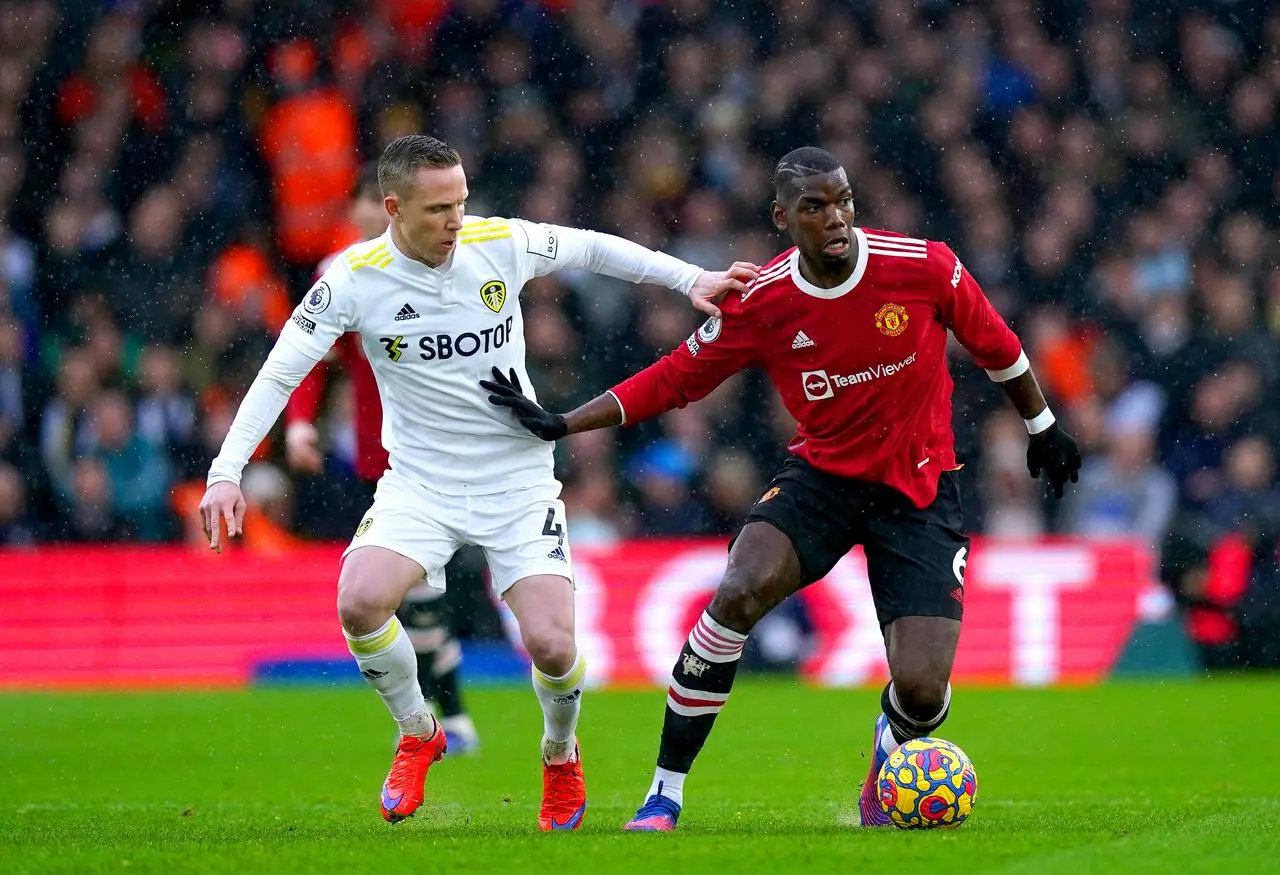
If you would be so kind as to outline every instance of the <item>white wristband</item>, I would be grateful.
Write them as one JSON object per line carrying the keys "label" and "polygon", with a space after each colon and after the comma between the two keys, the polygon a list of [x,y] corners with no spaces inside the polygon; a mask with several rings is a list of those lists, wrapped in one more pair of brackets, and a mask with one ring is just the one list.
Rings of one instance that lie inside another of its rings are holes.
{"label": "white wristband", "polygon": [[1047,406],[1041,413],[1030,419],[1023,419],[1029,434],[1034,435],[1038,434],[1046,430],[1057,421],[1050,409]]}

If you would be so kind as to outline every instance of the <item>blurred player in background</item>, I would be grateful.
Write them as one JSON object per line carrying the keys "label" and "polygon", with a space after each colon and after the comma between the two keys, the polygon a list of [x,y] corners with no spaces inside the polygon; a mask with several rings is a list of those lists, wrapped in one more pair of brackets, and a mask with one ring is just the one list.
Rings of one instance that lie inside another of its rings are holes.
{"label": "blurred player in background", "polygon": [[384,413],[382,440],[391,466],[380,478],[372,506],[355,531],[339,572],[337,608],[349,649],[399,725],[401,740],[380,797],[382,816],[393,823],[413,814],[422,803],[427,771],[446,749],[446,734],[429,711],[419,686],[414,648],[395,611],[424,575],[430,585],[443,588],[442,569],[460,546],[469,543],[485,550],[495,592],[510,606],[533,664],[533,687],[545,717],[541,750],[544,784],[538,825],[545,830],[578,828],[586,811],[586,793],[576,733],[586,668],[574,638],[573,576],[560,484],[554,478],[552,449],[518,427],[474,390],[477,381],[495,365],[516,374],[525,370],[525,342],[518,294],[527,281],[562,269],[585,269],[638,283],[658,283],[684,292],[704,311],[719,312],[712,302],[729,291],[743,292],[758,272],[749,264],[715,274],[611,235],[509,219],[466,217],[467,182],[458,152],[434,138],[414,134],[389,143],[379,162],[379,181],[390,226],[377,240],[352,246],[332,263],[295,311],[246,395],[210,473],[200,512],[213,549],[221,548],[223,521],[231,537],[240,533],[244,502],[238,484],[245,462],[283,410],[290,394],[344,332],[358,331],[376,378]]}
{"label": "blurred player in background", "polygon": [[684,780],[727,700],[746,639],[757,622],[784,598],[826,575],[853,546],[863,545],[871,589],[886,647],[890,676],[875,723],[871,769],[859,803],[863,826],[889,825],[877,799],[875,777],[886,758],[904,741],[933,733],[949,714],[951,670],[960,632],[969,541],[963,533],[959,468],[953,446],[950,378],[946,357],[949,330],[1006,393],[1024,419],[1029,433],[1028,466],[1033,478],[1043,472],[1059,498],[1066,480],[1076,480],[1081,458],[1073,439],[1056,423],[1019,342],[954,253],[942,243],[856,227],[852,192],[845,171],[827,151],[807,146],[787,154],[775,168],[772,220],[796,245],[767,264],[745,294],[732,293],[722,302],[723,318],[712,318],[672,354],[567,415],[551,414],[523,395],[516,374],[482,382],[493,403],[511,408],[524,426],[546,441],[587,430],[640,422],[702,398],[731,375],[751,365],[764,370],[798,424],[788,458],[753,509],[731,547],[726,573],[709,607],[694,626],[672,672],[655,777],[642,807],[625,828],[634,831],[671,831],[681,813]]}
{"label": "blurred player in background", "polygon": [[[355,472],[361,492],[354,502],[367,508],[373,500],[376,483],[389,466],[388,454],[381,444],[382,414],[375,377],[362,349],[358,332],[341,334],[330,352],[292,393],[285,411],[287,462],[294,471],[315,475],[321,473],[324,463],[316,421],[324,395],[327,377],[335,362],[351,383],[355,406]],[[427,586],[425,579],[412,589],[397,614],[417,653],[418,677],[424,696],[438,705],[441,724],[448,738],[450,755],[475,753],[480,740],[473,722],[463,709],[460,673],[461,649],[451,625],[448,605],[442,590]],[[377,162],[371,162],[362,169],[350,203],[350,219],[358,241],[372,240],[387,232],[388,218],[378,181]],[[328,269],[339,252],[321,262],[316,281]]]}

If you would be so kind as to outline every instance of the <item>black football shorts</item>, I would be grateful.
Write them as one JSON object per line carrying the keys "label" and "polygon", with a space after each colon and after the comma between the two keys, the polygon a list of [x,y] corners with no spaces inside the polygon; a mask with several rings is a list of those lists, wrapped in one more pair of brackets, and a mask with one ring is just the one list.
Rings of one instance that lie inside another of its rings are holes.
{"label": "black football shorts", "polygon": [[764,494],[747,515],[745,523],[763,520],[789,537],[798,557],[804,586],[824,577],[846,553],[859,544],[864,548],[871,590],[881,628],[903,616],[942,616],[961,620],[963,609],[963,578],[970,540],[962,533],[963,513],[958,470],[941,474],[936,499],[925,509],[917,509],[903,494],[885,485],[828,475],[794,455],[784,462]]}

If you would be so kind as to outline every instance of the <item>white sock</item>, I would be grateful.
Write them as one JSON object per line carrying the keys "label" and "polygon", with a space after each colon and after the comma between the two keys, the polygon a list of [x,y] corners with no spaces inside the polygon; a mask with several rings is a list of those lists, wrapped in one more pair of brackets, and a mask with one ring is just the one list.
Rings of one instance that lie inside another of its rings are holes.
{"label": "white sock", "polygon": [[436,724],[422,694],[418,680],[416,655],[410,640],[396,617],[392,616],[381,628],[367,635],[353,636],[344,631],[348,646],[362,674],[379,694],[398,725],[402,734],[429,737],[434,735]]}
{"label": "white sock", "polygon": [[886,721],[885,727],[881,734],[877,745],[880,752],[886,757],[890,755],[900,746],[896,739],[888,722]]}
{"label": "white sock", "polygon": [[564,676],[554,677],[546,675],[535,666],[532,671],[533,687],[544,714],[544,736],[542,744],[543,757],[550,763],[556,764],[565,762],[571,756],[576,728],[580,712],[583,681],[585,677],[585,661],[579,651],[570,669]]}
{"label": "white sock", "polygon": [[687,774],[670,771],[659,767],[655,771],[655,775],[647,796],[660,795],[672,800],[678,805],[683,805],[683,785]]}

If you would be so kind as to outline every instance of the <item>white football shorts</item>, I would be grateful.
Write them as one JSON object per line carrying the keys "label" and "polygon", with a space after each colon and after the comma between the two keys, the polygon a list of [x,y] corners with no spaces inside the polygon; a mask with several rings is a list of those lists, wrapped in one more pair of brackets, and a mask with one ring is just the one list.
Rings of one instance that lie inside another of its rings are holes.
{"label": "white football shorts", "polygon": [[459,547],[472,544],[483,549],[490,569],[493,591],[499,598],[516,582],[532,575],[554,575],[573,580],[565,507],[559,496],[561,486],[556,480],[503,493],[480,495],[445,495],[388,471],[378,482],[373,503],[360,522],[343,556],[362,546],[380,546],[417,561],[425,569],[427,585],[442,592],[445,588],[444,568]]}

